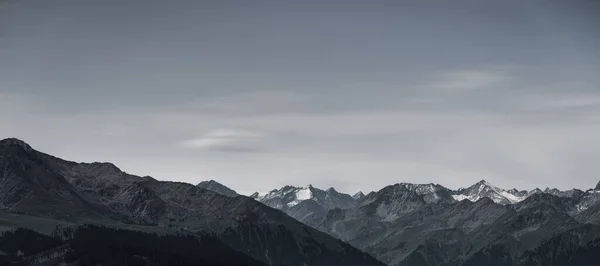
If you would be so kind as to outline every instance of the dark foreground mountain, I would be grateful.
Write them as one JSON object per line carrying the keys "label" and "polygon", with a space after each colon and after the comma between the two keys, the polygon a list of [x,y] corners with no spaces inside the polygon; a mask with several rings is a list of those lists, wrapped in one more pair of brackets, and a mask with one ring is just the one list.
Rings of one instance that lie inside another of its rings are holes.
{"label": "dark foreground mountain", "polygon": [[4,232],[0,237],[0,265],[57,265],[61,263],[72,265],[191,265],[231,265],[265,266],[267,265],[240,252],[236,251],[224,244],[217,238],[207,235],[171,234],[161,236],[142,232],[94,226],[83,226],[70,230],[55,231],[52,236],[43,235],[29,229],[20,229]]}
{"label": "dark foreground mountain", "polygon": [[[72,225],[94,224],[120,228],[134,227],[138,230],[155,231],[160,227],[164,234],[179,231],[191,234],[213,235],[226,246],[269,265],[383,265],[370,256],[343,242],[299,222],[283,213],[244,196],[228,197],[191,184],[159,181],[149,177],[140,177],[128,174],[109,163],[77,163],[67,161],[36,151],[19,139],[0,140],[0,208],[4,213],[17,214],[21,217],[39,217]],[[13,219],[1,226],[11,228],[26,227],[19,223],[28,219]],[[27,227],[40,230],[35,224],[29,223]]]}

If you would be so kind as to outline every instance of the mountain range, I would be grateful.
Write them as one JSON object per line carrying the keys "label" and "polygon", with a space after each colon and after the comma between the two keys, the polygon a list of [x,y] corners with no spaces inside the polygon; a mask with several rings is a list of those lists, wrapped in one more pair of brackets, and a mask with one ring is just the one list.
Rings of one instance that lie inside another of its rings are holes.
{"label": "mountain range", "polygon": [[[224,246],[268,265],[384,265],[367,254],[329,235],[301,223],[282,212],[244,196],[227,197],[204,188],[185,183],[159,181],[147,176],[141,177],[125,173],[111,163],[77,163],[60,159],[35,150],[23,141],[16,139],[0,140],[0,229],[28,228],[38,231],[57,231],[60,227],[75,228],[90,225],[167,234],[185,234],[203,239],[213,237]],[[138,250],[138,246],[130,248],[127,252]],[[56,228],[46,228],[55,224]],[[207,186],[213,189],[218,186]]]}
{"label": "mountain range", "polygon": [[[309,185],[305,187],[286,186],[280,189],[275,189],[265,194],[255,193],[249,196],[271,207],[282,210],[291,216],[306,223],[315,218],[323,218],[327,211],[335,209],[348,209],[356,206],[367,197],[372,197],[378,193],[372,192],[365,196],[361,191],[352,196],[348,194],[338,192],[333,188],[322,190]],[[438,184],[421,184],[401,183],[394,185],[413,192],[423,198],[424,203],[448,203],[459,202],[465,199],[474,202],[487,197],[497,204],[505,205],[516,204],[535,194],[542,193],[554,195],[560,197],[577,197],[590,194],[577,189],[563,191],[556,189],[535,189],[530,191],[513,189],[507,190],[495,186],[484,179],[469,187],[453,190]],[[213,191],[226,195],[232,190],[219,184],[214,186]],[[582,201],[578,208],[586,208],[591,204]],[[213,180],[206,182],[217,182]],[[591,203],[595,203],[592,198]]]}
{"label": "mountain range", "polygon": [[[0,140],[0,231],[5,231],[0,237],[0,263],[43,261],[42,266],[60,262],[80,265],[110,263],[99,258],[118,258],[117,264],[164,265],[178,260],[182,266],[210,262],[214,265],[357,265],[450,266],[493,265],[497,266],[596,265],[600,258],[600,183],[594,188],[583,190],[534,189],[530,191],[499,188],[483,180],[467,188],[450,189],[438,184],[421,184],[399,183],[365,194],[361,192],[351,196],[331,188],[323,190],[310,185],[303,187],[287,186],[247,197],[213,180],[193,184],[160,181],[148,176],[141,177],[126,173],[111,163],[79,163],[68,161],[37,151],[20,139]],[[27,228],[37,232],[24,231],[16,228]],[[85,243],[98,243],[97,248]]]}
{"label": "mountain range", "polygon": [[[469,187],[453,190],[437,184],[421,184],[399,183],[365,195],[352,196],[338,192],[334,189],[322,190],[312,186],[300,187],[286,186],[262,195],[255,193],[251,197],[269,206],[283,211],[302,222],[349,243],[367,252],[390,265],[420,266],[451,265],[566,265],[571,261],[577,265],[597,265],[598,256],[593,255],[593,250],[600,251],[600,183],[594,188],[584,191],[576,189],[563,191],[556,189],[535,189],[530,191],[513,189],[502,189],[483,180]],[[544,254],[559,246],[561,250],[560,256],[547,258],[553,254]],[[595,259],[586,262],[583,257]]]}

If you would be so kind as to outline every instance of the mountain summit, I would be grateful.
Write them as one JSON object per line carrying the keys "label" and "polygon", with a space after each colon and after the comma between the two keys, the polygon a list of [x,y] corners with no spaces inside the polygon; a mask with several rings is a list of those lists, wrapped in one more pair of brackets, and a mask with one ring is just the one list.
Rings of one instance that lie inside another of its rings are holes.
{"label": "mountain summit", "polygon": [[310,225],[314,222],[319,220],[329,210],[340,208],[349,208],[355,205],[356,199],[347,194],[339,192],[332,188],[325,190],[325,191],[314,187],[311,185],[303,187],[285,186],[280,189],[275,189],[264,195],[254,193],[251,197],[260,202],[266,205],[283,211],[300,221]]}
{"label": "mountain summit", "polygon": [[221,184],[214,180],[210,180],[208,181],[204,181],[199,183],[197,186],[220,194],[226,196],[231,197],[235,197],[240,195],[235,191]]}
{"label": "mountain summit", "polygon": [[0,140],[0,147],[4,147],[13,146],[20,147],[25,150],[25,151],[30,152],[33,150],[30,145],[19,139],[13,138],[8,138],[6,139]]}
{"label": "mountain summit", "polygon": [[485,180],[482,180],[468,188],[464,189],[460,189],[453,193],[453,199],[460,201],[466,199],[475,202],[483,198],[490,198],[495,202],[501,204],[512,204],[517,203],[524,200],[528,195],[521,193],[515,189],[511,190],[505,190],[501,188],[495,186]]}
{"label": "mountain summit", "polygon": [[365,195],[362,191],[360,191],[356,193],[351,197],[354,198],[355,200],[359,200],[362,199]]}

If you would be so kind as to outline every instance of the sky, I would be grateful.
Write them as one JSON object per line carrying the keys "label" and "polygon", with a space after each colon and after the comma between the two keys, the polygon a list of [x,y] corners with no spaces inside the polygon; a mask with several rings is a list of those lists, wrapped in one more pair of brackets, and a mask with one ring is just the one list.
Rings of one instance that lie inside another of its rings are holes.
{"label": "sky", "polygon": [[399,182],[438,183],[451,188],[466,187],[482,179],[501,187],[525,189],[556,187],[562,189],[594,187],[600,178],[600,0],[406,1],[307,0],[301,1],[67,0],[0,0],[0,138],[17,137],[36,149],[69,160],[81,162],[112,162],[126,172],[158,179],[194,183],[214,179],[244,194],[264,192],[287,185],[333,187],[342,192],[372,191]]}

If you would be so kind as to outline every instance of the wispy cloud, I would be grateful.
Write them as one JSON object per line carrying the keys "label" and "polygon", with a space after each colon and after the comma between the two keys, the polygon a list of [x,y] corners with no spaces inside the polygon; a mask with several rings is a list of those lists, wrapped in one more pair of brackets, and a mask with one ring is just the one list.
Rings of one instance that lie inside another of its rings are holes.
{"label": "wispy cloud", "polygon": [[431,87],[439,89],[456,90],[469,90],[484,89],[509,79],[508,75],[502,71],[498,70],[457,70],[439,74],[438,76],[430,85]]}
{"label": "wispy cloud", "polygon": [[528,103],[526,103],[526,109],[531,110],[542,111],[559,110],[581,108],[587,108],[600,106],[600,93],[583,93],[557,94],[553,94],[535,95],[529,98]]}
{"label": "wispy cloud", "polygon": [[260,140],[265,137],[265,134],[261,132],[238,129],[218,129],[209,132],[199,137],[186,140],[180,143],[181,147],[192,149],[200,149],[223,152],[256,152],[264,150],[260,145]]}

